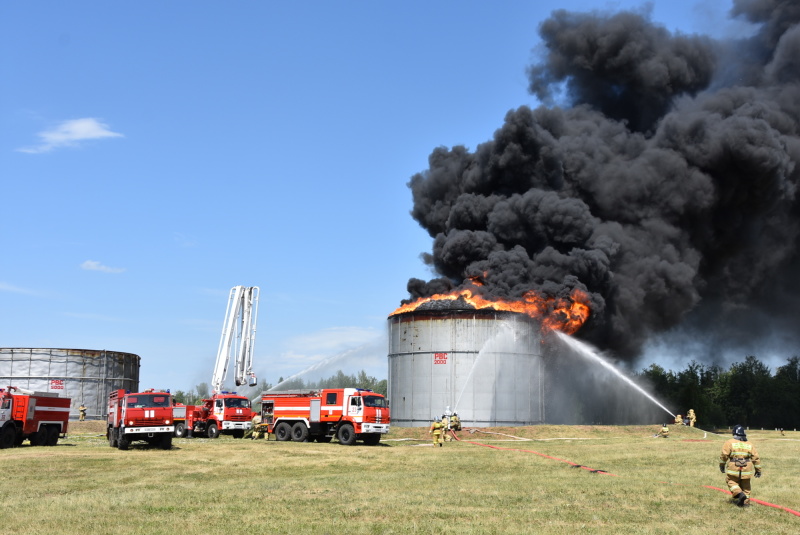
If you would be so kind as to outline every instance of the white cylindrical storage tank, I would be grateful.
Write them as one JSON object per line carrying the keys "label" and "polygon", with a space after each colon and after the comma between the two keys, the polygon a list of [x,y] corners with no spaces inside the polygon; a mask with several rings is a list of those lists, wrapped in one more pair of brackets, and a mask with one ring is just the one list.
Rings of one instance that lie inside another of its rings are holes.
{"label": "white cylindrical storage tank", "polygon": [[545,413],[540,325],[526,315],[510,312],[490,310],[418,310],[389,316],[388,394],[393,424],[400,427],[429,425],[433,416],[444,414],[448,408],[457,413],[465,426],[476,427],[532,425],[545,422]]}
{"label": "white cylindrical storage tank", "polygon": [[105,419],[107,412],[107,401],[109,393],[115,389],[124,389],[136,392],[139,387],[140,356],[129,353],[101,350],[43,348],[0,348],[0,387],[14,386],[35,391],[57,393],[62,396],[71,398],[70,416],[78,417],[78,409],[82,403],[87,407],[87,419]]}

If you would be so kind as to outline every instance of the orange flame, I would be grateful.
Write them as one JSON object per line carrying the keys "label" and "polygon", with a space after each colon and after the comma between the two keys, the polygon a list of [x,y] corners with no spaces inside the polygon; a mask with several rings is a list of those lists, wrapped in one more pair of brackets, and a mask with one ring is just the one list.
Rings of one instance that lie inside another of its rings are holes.
{"label": "orange flame", "polygon": [[[425,298],[421,298],[398,308],[389,316],[415,311],[423,304],[434,301],[449,300],[453,301],[461,299],[476,309],[490,309],[515,312],[527,315],[540,321],[545,329],[561,331],[567,334],[575,334],[590,316],[589,295],[579,289],[573,289],[569,298],[547,298],[540,296],[533,291],[526,292],[521,300],[515,301],[500,298],[495,300],[488,300],[474,293],[469,287],[444,294],[438,294]],[[470,281],[476,286],[483,285],[477,280]]]}

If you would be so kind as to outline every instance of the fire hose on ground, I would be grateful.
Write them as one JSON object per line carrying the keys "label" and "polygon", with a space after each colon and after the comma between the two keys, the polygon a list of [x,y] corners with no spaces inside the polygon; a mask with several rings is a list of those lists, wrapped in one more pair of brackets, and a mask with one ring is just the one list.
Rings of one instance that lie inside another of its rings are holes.
{"label": "fire hose on ground", "polygon": [[[498,450],[511,451],[517,451],[525,453],[532,453],[541,457],[565,463],[570,465],[574,468],[581,468],[595,474],[602,474],[620,478],[620,476],[601,469],[595,469],[567,460],[548,455],[532,450],[502,447],[471,441],[462,441],[456,434],[454,430],[450,429],[449,432],[453,438],[457,441]],[[750,498],[750,502],[782,510],[800,518],[800,512],[794,510],[790,508],[782,506],[754,498]],[[731,495],[732,493],[728,490],[707,485],[703,485],[702,487],[722,492]],[[670,482],[661,482],[670,485],[675,484]],[[470,433],[477,431],[470,430]]]}

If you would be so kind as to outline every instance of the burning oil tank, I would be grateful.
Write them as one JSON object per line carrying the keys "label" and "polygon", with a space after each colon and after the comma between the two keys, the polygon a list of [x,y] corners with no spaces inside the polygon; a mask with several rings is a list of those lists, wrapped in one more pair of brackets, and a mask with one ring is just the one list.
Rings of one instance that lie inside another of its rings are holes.
{"label": "burning oil tank", "polygon": [[138,392],[139,380],[140,357],[134,354],[114,351],[79,349],[34,348],[0,348],[0,388],[10,385],[37,391],[52,392],[72,399],[70,414],[77,417],[79,405],[84,404],[87,408],[87,419],[96,419],[105,418],[107,411],[107,401],[109,392],[115,389],[125,389]]}
{"label": "burning oil tank", "polygon": [[388,318],[389,342],[388,396],[391,404],[392,423],[398,426],[422,426],[430,424],[432,416],[443,415],[448,408],[457,413],[465,426],[476,427],[532,425],[545,422],[544,386],[542,347],[539,323],[524,314],[488,309],[425,309],[421,307],[413,311],[393,314]]}

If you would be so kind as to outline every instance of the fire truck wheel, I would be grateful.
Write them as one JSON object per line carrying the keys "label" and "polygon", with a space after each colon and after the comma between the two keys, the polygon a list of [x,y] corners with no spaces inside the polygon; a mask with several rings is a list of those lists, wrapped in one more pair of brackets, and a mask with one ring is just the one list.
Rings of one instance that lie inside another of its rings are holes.
{"label": "fire truck wheel", "polygon": [[186,433],[186,428],[184,423],[179,423],[175,425],[174,437],[181,438],[185,437]]}
{"label": "fire truck wheel", "polygon": [[320,443],[329,443],[332,441],[333,437],[331,436],[316,436],[315,440]]}
{"label": "fire truck wheel", "polygon": [[166,450],[170,450],[172,446],[172,435],[170,434],[166,434],[164,435],[163,435],[159,444],[160,449]]}
{"label": "fire truck wheel", "polygon": [[214,439],[218,437],[219,435],[219,430],[217,425],[213,422],[208,425],[206,434],[208,438]]}
{"label": "fire truck wheel", "polygon": [[363,442],[367,445],[374,446],[379,444],[381,436],[379,433],[367,433],[369,434],[364,434],[362,438]]}
{"label": "fire truck wheel", "polygon": [[29,440],[31,446],[42,446],[46,445],[47,439],[47,426],[42,426],[38,431],[30,435]]}
{"label": "fire truck wheel", "polygon": [[128,449],[130,445],[130,439],[123,434],[119,434],[118,437],[117,442],[117,446],[119,450],[128,450]]}
{"label": "fire truck wheel", "polygon": [[16,438],[16,430],[13,424],[9,423],[4,426],[0,431],[0,449],[10,448],[14,445]]}
{"label": "fire truck wheel", "polygon": [[344,445],[353,445],[356,440],[356,435],[353,428],[352,424],[342,424],[339,428],[337,434],[337,438],[340,443]]}
{"label": "fire truck wheel", "polygon": [[48,431],[46,445],[49,446],[56,446],[58,441],[60,432],[60,428],[55,425],[50,425]]}
{"label": "fire truck wheel", "polygon": [[291,428],[287,422],[281,422],[276,426],[274,431],[277,441],[286,441],[290,440],[291,436]]}
{"label": "fire truck wheel", "polygon": [[243,430],[233,430],[231,434],[234,439],[241,439],[244,437],[245,431]]}
{"label": "fire truck wheel", "polygon": [[291,437],[293,441],[298,442],[305,442],[308,440],[308,436],[309,430],[303,422],[297,422],[292,426],[291,433]]}
{"label": "fire truck wheel", "polygon": [[116,439],[115,430],[114,428],[108,427],[107,430],[107,437],[109,442],[109,446],[113,448],[117,445]]}

